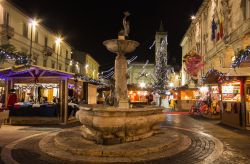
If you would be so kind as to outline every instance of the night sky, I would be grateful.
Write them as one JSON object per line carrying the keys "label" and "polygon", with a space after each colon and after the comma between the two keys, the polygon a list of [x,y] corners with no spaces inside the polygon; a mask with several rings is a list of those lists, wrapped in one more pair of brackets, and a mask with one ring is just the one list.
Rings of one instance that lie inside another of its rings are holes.
{"label": "night sky", "polygon": [[77,49],[90,53],[101,65],[101,69],[107,69],[113,66],[115,55],[106,50],[102,43],[103,41],[108,39],[117,38],[117,34],[121,30],[122,26],[123,11],[127,10],[132,14],[129,18],[131,31],[129,37],[129,38],[140,42],[140,47],[133,53],[126,56],[129,58],[135,55],[138,56],[137,62],[141,61],[144,62],[148,59],[153,62],[154,56],[154,49],[150,50],[149,47],[153,44],[155,33],[159,28],[160,22],[162,20],[166,31],[168,32],[168,40],[169,64],[181,64],[181,51],[180,42],[184,34],[191,22],[190,17],[191,15],[195,14],[202,2],[202,0],[124,0],[11,0],[31,17],[35,17],[41,19],[43,24],[53,30],[54,32],[62,34],[65,40]]}

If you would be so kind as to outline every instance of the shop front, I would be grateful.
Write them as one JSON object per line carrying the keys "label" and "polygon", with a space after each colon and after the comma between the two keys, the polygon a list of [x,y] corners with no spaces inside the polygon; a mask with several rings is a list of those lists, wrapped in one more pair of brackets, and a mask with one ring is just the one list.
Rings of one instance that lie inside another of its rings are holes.
{"label": "shop front", "polygon": [[[36,66],[18,66],[20,67],[5,69],[0,71],[0,77],[5,80],[5,108],[9,110],[10,124],[38,124],[42,123],[46,124],[67,123],[68,107],[68,80],[73,77],[73,75],[65,72],[58,71]],[[13,102],[12,97],[16,97]],[[13,103],[9,103],[12,99]]]}
{"label": "shop front", "polygon": [[232,77],[227,81],[222,84],[222,105],[221,105],[223,110],[222,115],[222,121],[223,123],[233,127],[244,129],[249,129],[250,127],[250,78],[248,77],[244,77],[240,76],[242,77]]}
{"label": "shop front", "polygon": [[[177,110],[182,110],[189,111],[193,105],[197,101],[197,97],[199,94],[199,90],[196,88],[191,88],[179,87],[181,88],[177,88],[172,91],[173,93],[173,100],[175,101],[174,108]],[[172,105],[171,102],[170,105]]]}
{"label": "shop front", "polygon": [[130,102],[130,103],[134,104],[139,103],[143,104],[147,104],[148,100],[148,98],[149,92],[145,90],[134,90],[136,91],[131,90],[127,92],[130,94],[128,94]]}

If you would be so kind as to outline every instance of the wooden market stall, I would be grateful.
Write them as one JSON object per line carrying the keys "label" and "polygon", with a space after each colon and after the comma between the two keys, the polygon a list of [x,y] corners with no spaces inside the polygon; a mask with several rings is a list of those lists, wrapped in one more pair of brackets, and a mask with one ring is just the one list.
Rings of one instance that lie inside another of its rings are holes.
{"label": "wooden market stall", "polygon": [[249,112],[250,112],[248,107],[249,101],[249,97],[250,79],[246,79],[246,77],[232,77],[227,81],[222,84],[222,123],[235,127],[240,128],[245,128],[250,123],[249,116]]}
{"label": "wooden market stall", "polygon": [[83,85],[84,91],[85,91],[83,95],[83,99],[86,104],[97,104],[97,95],[98,97],[97,91],[97,87],[98,85],[94,83],[88,82],[84,82]]}
{"label": "wooden market stall", "polygon": [[189,111],[194,104],[197,99],[197,95],[199,94],[198,88],[189,88],[182,86],[184,87],[179,87],[172,90],[173,98],[175,102],[175,109],[180,110],[187,110]]}
{"label": "wooden market stall", "polygon": [[[16,67],[0,70],[0,78],[5,80],[5,105],[9,110],[10,124],[46,124],[67,123],[68,107],[68,83],[69,79],[73,77],[73,74],[46,68],[38,66],[23,66],[25,65]],[[14,104],[14,106],[8,106],[8,98],[10,93],[10,89],[14,89],[17,96],[17,103]]]}
{"label": "wooden market stall", "polygon": [[[131,105],[132,104],[136,104],[134,105],[138,104],[136,105],[141,104],[141,105],[145,104],[143,105],[149,104],[149,101],[153,101],[153,100],[152,89],[150,88],[143,88],[136,86],[138,85],[129,84],[128,87],[128,97]],[[151,98],[152,100],[148,100]]]}

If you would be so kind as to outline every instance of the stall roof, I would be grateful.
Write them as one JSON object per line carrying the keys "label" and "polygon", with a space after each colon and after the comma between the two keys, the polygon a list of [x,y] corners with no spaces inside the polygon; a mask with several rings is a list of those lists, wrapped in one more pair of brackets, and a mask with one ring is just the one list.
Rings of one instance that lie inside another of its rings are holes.
{"label": "stall roof", "polygon": [[63,77],[72,78],[74,74],[65,72],[64,71],[54,70],[56,69],[51,69],[39,66],[31,65],[22,65],[20,66],[16,66],[11,68],[1,69],[0,72],[0,77],[1,79],[5,79],[13,77]]}

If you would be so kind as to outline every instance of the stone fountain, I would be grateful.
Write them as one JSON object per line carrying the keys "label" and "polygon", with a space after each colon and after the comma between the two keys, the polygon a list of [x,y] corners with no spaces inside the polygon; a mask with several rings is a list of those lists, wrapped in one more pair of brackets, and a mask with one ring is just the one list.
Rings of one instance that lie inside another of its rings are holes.
{"label": "stone fountain", "polygon": [[45,137],[38,143],[41,150],[49,155],[62,160],[79,163],[115,163],[120,162],[129,163],[137,161],[145,161],[158,159],[163,157],[167,157],[185,150],[190,145],[191,141],[187,136],[178,134],[172,130],[160,130],[160,123],[164,121],[165,117],[162,111],[162,108],[150,106],[142,108],[129,108],[128,102],[127,83],[126,77],[127,63],[125,55],[134,51],[139,46],[138,42],[131,40],[127,40],[129,29],[129,22],[126,20],[130,13],[126,12],[123,21],[124,28],[119,34],[117,39],[106,40],[103,43],[108,50],[116,54],[115,67],[115,96],[118,102],[118,106],[81,106],[79,111],[76,114],[76,118],[81,122],[82,126],[79,128],[72,129],[54,133]]}
{"label": "stone fountain", "polygon": [[118,103],[118,107],[104,107],[94,108],[87,110],[83,108],[77,113],[77,117],[83,125],[81,130],[84,138],[95,141],[101,144],[114,144],[138,140],[149,137],[156,133],[159,128],[159,123],[163,121],[164,117],[163,113],[161,108],[152,107],[148,108],[137,108],[129,109],[128,97],[127,84],[126,74],[127,68],[127,60],[125,55],[134,51],[139,45],[138,41],[131,40],[127,40],[129,29],[129,23],[126,19],[129,14],[128,12],[124,12],[125,16],[123,19],[123,24],[124,28],[118,35],[118,39],[112,39],[104,41],[103,43],[109,51],[114,53],[117,55],[115,61],[115,97]]}

